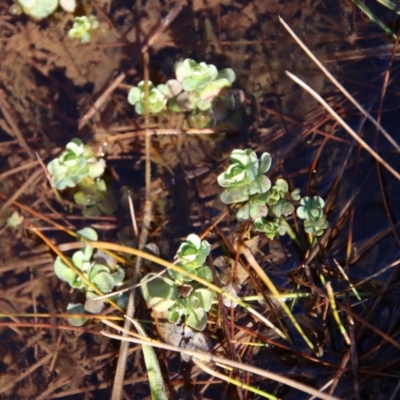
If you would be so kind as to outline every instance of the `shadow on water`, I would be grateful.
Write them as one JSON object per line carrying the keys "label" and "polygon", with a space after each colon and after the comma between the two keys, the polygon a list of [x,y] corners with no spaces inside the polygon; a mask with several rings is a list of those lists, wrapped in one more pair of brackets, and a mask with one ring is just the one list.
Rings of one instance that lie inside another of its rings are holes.
{"label": "shadow on water", "polygon": [[[163,257],[171,260],[184,237],[193,232],[201,234],[226,207],[220,201],[216,177],[227,166],[226,159],[234,148],[253,148],[259,154],[267,150],[272,156],[271,180],[281,176],[305,195],[325,198],[331,231],[326,243],[305,269],[303,263],[308,255],[284,236],[279,242],[259,238],[257,260],[281,291],[308,293],[307,297],[288,302],[298,320],[321,353],[319,358],[310,352],[289,321],[282,317],[278,302],[258,303],[254,306],[289,332],[292,343],[283,342],[240,308],[228,312],[233,338],[238,338],[237,351],[244,363],[279,373],[318,388],[332,380],[334,394],[340,398],[385,399],[396,393],[399,363],[398,350],[382,333],[395,340],[399,327],[399,278],[395,263],[399,255],[398,200],[400,183],[381,167],[344,132],[311,97],[284,75],[287,69],[306,81],[338,111],[359,135],[380,153],[395,169],[399,166],[397,151],[339,93],[290,38],[277,19],[279,14],[367,110],[399,141],[398,118],[399,79],[398,56],[394,60],[385,94],[380,104],[381,92],[393,44],[371,23],[366,23],[347,2],[204,1],[194,0],[186,6],[167,32],[162,34],[151,49],[150,75],[153,82],[160,83],[171,77],[176,60],[188,57],[224,68],[233,68],[238,76],[234,86],[245,91],[246,99],[233,133],[210,135],[161,135],[152,137],[152,190],[154,201],[151,241],[157,244]],[[45,182],[26,188],[19,200],[56,219],[59,212],[77,228],[91,223],[105,240],[116,241],[118,231],[132,232],[126,195],[128,190],[132,195],[140,225],[144,195],[144,154],[143,135],[135,134],[143,128],[143,121],[126,102],[127,85],[137,84],[143,78],[141,61],[132,66],[130,53],[141,37],[146,36],[171,6],[156,0],[147,2],[139,12],[127,2],[116,2],[98,18],[108,16],[109,36],[95,35],[96,43],[84,46],[72,45],[61,35],[68,17],[50,20],[45,24],[13,16],[14,30],[3,32],[1,73],[4,77],[1,90],[7,93],[8,109],[28,143],[48,163],[60,138],[82,136],[96,146],[106,142],[110,181],[119,209],[114,216],[84,219],[77,208],[68,214],[56,203]],[[2,328],[0,355],[0,392],[3,399],[48,398],[109,398],[118,344],[97,335],[30,328]],[[35,312],[63,313],[73,294],[53,276],[53,256],[29,232],[1,228],[0,313]],[[214,381],[207,388],[208,376],[174,354],[160,353],[161,365],[174,398],[239,398],[238,388]],[[0,105],[0,191],[10,196],[30,177],[32,169],[8,172],[29,162],[8,122],[5,107]],[[127,67],[125,85],[118,88],[82,132],[72,131],[79,108],[80,118],[121,66]],[[125,393],[131,399],[145,399],[150,395],[139,348],[130,355]],[[231,213],[207,239],[213,244],[213,258],[226,253],[221,233],[230,241],[244,232]],[[331,282],[335,293],[344,293],[336,302],[353,344],[348,347],[329,308],[321,275]],[[253,379],[252,384],[285,400],[309,398],[295,390],[268,380]],[[217,316],[213,313],[206,331],[218,353],[230,357],[227,333],[216,324]],[[339,262],[365,301],[361,303],[355,299],[334,261]],[[153,121],[157,128],[179,128],[182,122],[177,116]],[[389,23],[394,20],[393,13],[374,5],[376,13]],[[58,243],[70,240],[45,226],[47,236]],[[246,282],[241,294],[254,295],[254,284]],[[149,312],[139,304],[137,318],[149,319]],[[100,332],[102,324],[91,321],[87,328]],[[267,344],[261,347],[248,346],[249,341]],[[40,38],[43,49],[30,40]],[[19,380],[20,371],[30,372]]]}

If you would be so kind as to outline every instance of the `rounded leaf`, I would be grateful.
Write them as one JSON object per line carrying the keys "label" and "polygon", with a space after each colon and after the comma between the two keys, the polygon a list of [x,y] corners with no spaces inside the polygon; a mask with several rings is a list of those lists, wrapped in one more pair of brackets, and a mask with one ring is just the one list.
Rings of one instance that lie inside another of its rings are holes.
{"label": "rounded leaf", "polygon": [[87,227],[77,231],[77,234],[88,240],[92,241],[96,241],[98,240],[98,236],[96,231],[92,228],[91,227]]}
{"label": "rounded leaf", "polygon": [[206,289],[197,289],[194,291],[194,295],[199,299],[199,303],[198,306],[202,308],[207,312],[211,309],[212,305],[213,298],[213,294],[210,290]]}
{"label": "rounded leaf", "polygon": [[47,17],[53,13],[58,7],[58,0],[19,0],[25,14],[29,15],[37,19],[42,19]]}
{"label": "rounded leaf", "polygon": [[265,152],[261,155],[259,166],[259,173],[262,174],[266,173],[270,168],[272,160],[272,159],[269,153]]}
{"label": "rounded leaf", "polygon": [[235,203],[246,201],[249,199],[249,187],[250,186],[246,185],[245,186],[233,187],[231,187],[227,189],[222,193],[220,197],[222,202],[226,204],[230,204]]}
{"label": "rounded leaf", "polygon": [[157,297],[153,298],[149,301],[149,307],[153,308],[155,311],[159,312],[163,312],[168,310],[175,304],[175,300],[166,300],[162,298],[155,298]]}
{"label": "rounded leaf", "polygon": [[173,280],[165,277],[155,277],[157,274],[151,273],[143,277],[141,281],[141,290],[144,300],[149,303],[152,298],[160,298],[168,300],[175,299],[178,294],[177,288]]}
{"label": "rounded leaf", "polygon": [[62,261],[60,257],[57,257],[54,263],[54,270],[57,277],[61,280],[67,282],[71,285],[75,280],[77,276],[77,274],[69,267]]}
{"label": "rounded leaf", "polygon": [[100,291],[104,293],[108,293],[112,290],[115,285],[114,279],[113,278],[109,272],[102,272],[97,274],[91,279],[90,279],[92,283],[98,287]]}
{"label": "rounded leaf", "polygon": [[128,93],[128,98],[127,96],[128,103],[134,106],[135,105],[140,101],[142,91],[137,87],[132,87]]}
{"label": "rounded leaf", "polygon": [[200,308],[196,308],[196,309],[190,312],[185,321],[187,325],[196,330],[201,331],[206,327],[207,321],[207,315],[204,309]]}
{"label": "rounded leaf", "polygon": [[[83,305],[79,303],[77,304],[69,303],[67,306],[67,313],[70,314],[86,314],[86,312]],[[67,320],[70,324],[74,326],[79,326],[77,327],[84,325],[88,320],[88,318],[82,317],[74,317],[72,318],[68,318]]]}

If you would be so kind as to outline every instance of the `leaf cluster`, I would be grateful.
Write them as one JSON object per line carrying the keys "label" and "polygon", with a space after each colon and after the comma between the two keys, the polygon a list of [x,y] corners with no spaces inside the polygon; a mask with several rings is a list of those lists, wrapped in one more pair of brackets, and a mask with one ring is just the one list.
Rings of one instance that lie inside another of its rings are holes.
{"label": "leaf cluster", "polygon": [[91,34],[94,30],[98,28],[99,24],[98,19],[93,15],[88,16],[78,16],[74,18],[74,22],[72,28],[68,32],[68,37],[73,38],[79,39],[82,43],[86,43],[90,42]]}
{"label": "leaf cluster", "polygon": [[[210,290],[203,287],[185,275],[169,270],[170,277],[158,276],[153,273],[148,274],[142,279],[141,292],[148,305],[158,312],[169,311],[168,316],[169,322],[178,323],[184,316],[186,324],[192,328],[200,331],[205,328],[207,320],[207,312],[210,310],[215,299],[215,294]],[[202,241],[196,234],[192,234],[187,237],[186,242],[182,243],[177,252],[178,265],[182,268],[191,273],[208,281],[212,282],[212,274],[210,268],[204,264],[210,251],[210,244],[206,241]]]}
{"label": "leaf cluster", "polygon": [[241,203],[236,215],[238,221],[245,221],[252,218],[256,231],[264,232],[269,239],[284,235],[290,229],[285,218],[293,213],[295,209],[294,203],[300,201],[300,205],[297,210],[297,215],[304,220],[304,228],[306,232],[318,236],[329,226],[323,211],[324,204],[323,199],[317,196],[312,199],[308,197],[301,199],[299,189],[294,189],[288,197],[289,185],[284,179],[278,178],[274,186],[271,186],[271,182],[265,174],[271,166],[271,157],[269,153],[263,153],[259,160],[253,149],[235,149],[230,156],[230,164],[225,172],[219,175],[217,179],[219,185],[225,189],[221,195],[221,200],[226,204]]}
{"label": "leaf cluster", "polygon": [[[148,105],[150,114],[157,114],[162,111],[167,110],[179,113],[186,112],[190,112],[195,119],[201,119],[201,127],[207,126],[211,120],[221,120],[226,117],[228,109],[235,109],[240,106],[244,96],[240,90],[238,97],[234,94],[239,91],[231,91],[230,89],[236,77],[232,69],[224,69],[220,71],[213,65],[202,62],[198,63],[191,59],[187,59],[177,64],[175,69],[176,79],[168,80],[165,84],[155,85],[149,81],[149,88]],[[140,115],[144,115],[145,111],[145,102],[144,83],[142,80],[137,87],[132,87],[128,94],[128,102],[135,107],[135,111]]]}
{"label": "leaf cluster", "polygon": [[111,194],[107,189],[106,182],[100,177],[105,173],[106,163],[103,158],[98,158],[91,147],[85,144],[79,139],[75,138],[66,145],[66,149],[59,157],[54,159],[48,163],[47,168],[51,178],[52,186],[59,190],[70,188],[74,189],[74,199],[77,204],[85,207],[84,212],[84,216],[95,216],[100,215],[102,211],[107,214],[112,214],[116,209],[115,202]]}
{"label": "leaf cluster", "polygon": [[[125,277],[124,269],[117,265],[109,265],[105,260],[94,255],[94,250],[90,245],[85,245],[82,250],[75,252],[70,259],[69,259],[78,270],[95,286],[103,293],[108,293],[112,291],[115,286],[121,285]],[[72,269],[58,256],[54,263],[54,270],[56,275],[59,279],[68,283],[72,288],[77,289],[85,293],[86,297],[86,301],[84,305],[80,305],[84,312],[97,313],[101,312],[103,305],[103,300],[95,300],[98,296],[80,276]],[[98,237],[96,231],[91,228],[84,228],[76,233],[88,240],[97,241]],[[77,324],[74,318],[71,318],[72,324]],[[76,313],[76,307],[73,307],[75,311]]]}
{"label": "leaf cluster", "polygon": [[321,236],[329,224],[324,213],[324,209],[325,203],[323,199],[318,196],[314,196],[313,198],[305,197],[300,200],[300,205],[297,209],[297,216],[304,220],[304,229],[306,232],[316,236]]}

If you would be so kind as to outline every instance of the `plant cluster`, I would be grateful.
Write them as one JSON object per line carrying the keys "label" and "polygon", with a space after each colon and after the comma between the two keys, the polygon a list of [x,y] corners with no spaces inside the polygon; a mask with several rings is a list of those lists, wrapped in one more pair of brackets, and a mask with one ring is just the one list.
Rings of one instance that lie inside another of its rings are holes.
{"label": "plant cluster", "polygon": [[66,145],[66,150],[58,157],[49,162],[47,169],[50,175],[52,186],[58,190],[63,190],[67,188],[74,189],[74,199],[77,204],[84,207],[84,216],[90,216],[99,215],[101,211],[107,214],[112,214],[116,207],[111,194],[107,188],[105,181],[101,177],[104,173],[106,166],[104,158],[98,158],[93,150],[90,146],[86,145],[79,139],[75,138]]}
{"label": "plant cluster", "polygon": [[323,210],[325,203],[323,199],[318,196],[314,196],[313,198],[305,197],[300,200],[300,206],[298,207],[296,212],[298,217],[304,220],[304,230],[308,233],[313,235],[318,236],[322,235],[324,231],[329,225]]}
{"label": "plant cluster", "polygon": [[[125,277],[124,270],[119,266],[113,263],[101,252],[94,254],[94,250],[91,246],[86,244],[82,250],[75,252],[69,260],[88,280],[104,294],[109,293],[117,286],[121,285]],[[97,300],[98,295],[93,290],[82,278],[59,257],[57,257],[54,263],[54,270],[56,275],[59,279],[68,283],[72,288],[77,289],[85,293],[86,297],[85,304],[69,304],[67,308],[68,312],[73,313],[100,313],[103,307],[103,300]],[[98,236],[94,229],[90,228],[85,228],[77,232],[82,237],[91,241],[98,241]],[[70,318],[70,323],[74,325],[82,325],[88,320],[84,318]]]}
{"label": "plant cluster", "polygon": [[240,203],[240,207],[236,216],[239,221],[245,221],[251,218],[257,231],[265,232],[267,237],[271,239],[279,235],[284,235],[290,228],[285,218],[294,212],[296,203],[300,202],[296,212],[298,217],[304,220],[304,228],[306,232],[315,236],[320,236],[328,226],[323,208],[325,204],[322,198],[316,196],[312,199],[308,197],[300,198],[299,190],[295,189],[288,196],[289,186],[284,179],[278,178],[274,186],[265,174],[271,166],[271,155],[266,152],[262,154],[260,160],[252,149],[237,149],[232,152],[230,159],[231,163],[226,171],[218,176],[217,181],[225,189],[221,195],[221,199],[225,204]]}
{"label": "plant cluster", "polygon": [[99,24],[98,19],[93,15],[88,16],[80,16],[74,18],[74,22],[73,27],[69,30],[68,35],[69,37],[79,39],[82,43],[86,43],[90,42],[92,32],[98,28]]}
{"label": "plant cluster", "polygon": [[[179,323],[183,317],[187,326],[200,331],[205,328],[207,320],[207,314],[215,300],[215,294],[210,290],[195,282],[188,276],[169,270],[170,277],[158,276],[154,273],[151,273],[142,278],[141,287],[142,294],[149,307],[152,307],[155,311],[162,312],[168,311],[168,321],[174,323]],[[210,251],[210,244],[206,241],[202,241],[196,234],[190,234],[187,238],[186,242],[182,243],[177,253],[177,265],[192,274],[202,278],[210,282],[213,280],[210,268],[204,264]]]}
{"label": "plant cluster", "polygon": [[[214,65],[203,63],[205,62],[198,63],[191,59],[186,59],[177,64],[175,70],[176,79],[169,80],[164,84],[154,86],[152,82],[148,82],[149,87],[148,104],[150,114],[157,114],[165,110],[167,110],[179,113],[186,112],[191,112],[193,116],[200,114],[203,119],[203,125],[206,126],[211,120],[218,121],[226,117],[228,109],[234,109],[239,107],[241,103],[239,99],[243,97],[242,92],[237,96],[237,91],[230,90],[232,84],[236,78],[233,70],[229,68],[218,71]],[[143,116],[145,112],[145,99],[144,80],[136,87],[132,87],[128,94],[128,102],[135,107],[136,112]]]}
{"label": "plant cluster", "polygon": [[[20,6],[25,14],[30,16],[35,19],[39,20],[47,17],[54,13],[59,6],[65,11],[70,12],[74,12],[77,3],[73,0],[19,0],[16,4]],[[12,13],[16,14],[20,14],[20,10],[16,7],[12,7]]]}

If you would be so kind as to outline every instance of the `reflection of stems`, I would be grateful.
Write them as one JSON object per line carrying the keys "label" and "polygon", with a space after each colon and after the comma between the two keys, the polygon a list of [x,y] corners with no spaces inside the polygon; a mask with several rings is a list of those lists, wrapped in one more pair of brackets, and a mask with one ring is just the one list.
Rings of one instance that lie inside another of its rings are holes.
{"label": "reflection of stems", "polygon": [[286,220],[285,218],[281,217],[280,220],[280,224],[285,226],[286,227],[286,231],[290,238],[297,244],[299,248],[301,248],[300,243],[295,233],[292,228]]}

